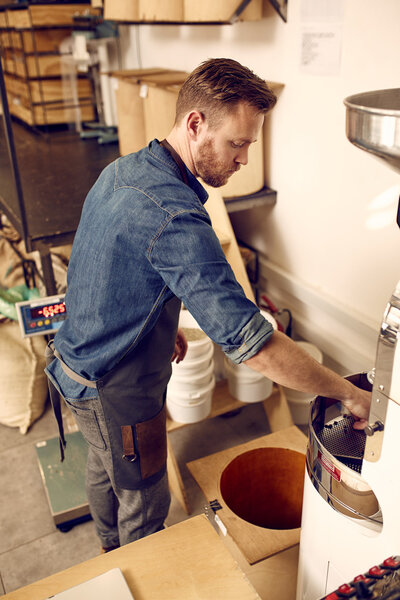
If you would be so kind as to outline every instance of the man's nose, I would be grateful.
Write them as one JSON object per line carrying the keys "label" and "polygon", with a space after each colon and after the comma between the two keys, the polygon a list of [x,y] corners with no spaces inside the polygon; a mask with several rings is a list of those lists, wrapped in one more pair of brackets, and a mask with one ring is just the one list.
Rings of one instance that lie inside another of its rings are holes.
{"label": "man's nose", "polygon": [[247,165],[248,161],[248,147],[245,147],[240,149],[236,156],[235,161],[236,162],[242,165]]}

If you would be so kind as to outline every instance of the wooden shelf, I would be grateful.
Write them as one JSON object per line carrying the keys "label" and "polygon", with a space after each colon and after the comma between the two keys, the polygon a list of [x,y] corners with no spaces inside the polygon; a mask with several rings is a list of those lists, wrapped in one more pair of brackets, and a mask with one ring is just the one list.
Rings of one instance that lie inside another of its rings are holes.
{"label": "wooden shelf", "polygon": [[225,205],[228,213],[231,213],[250,209],[261,206],[272,206],[276,204],[277,192],[269,187],[265,187],[253,194],[244,196],[224,198]]}

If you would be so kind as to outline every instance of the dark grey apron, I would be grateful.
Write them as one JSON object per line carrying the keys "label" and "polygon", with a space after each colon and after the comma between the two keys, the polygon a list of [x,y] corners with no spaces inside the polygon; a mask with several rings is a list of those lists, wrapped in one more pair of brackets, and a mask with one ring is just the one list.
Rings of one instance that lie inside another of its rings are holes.
{"label": "dark grey apron", "polygon": [[[167,445],[165,396],[167,385],[171,375],[171,358],[174,351],[181,301],[174,296],[164,306],[156,325],[139,343],[133,350],[129,351],[115,367],[96,382],[90,382],[73,373],[62,361],[61,357],[49,345],[47,363],[56,357],[61,360],[62,367],[72,379],[97,388],[107,427],[112,455],[115,481],[118,486],[124,489],[137,489],[151,485],[160,479],[166,471]],[[61,412],[57,406],[56,390],[49,380],[51,399],[60,430],[61,448],[63,444],[62,418],[56,414]]]}

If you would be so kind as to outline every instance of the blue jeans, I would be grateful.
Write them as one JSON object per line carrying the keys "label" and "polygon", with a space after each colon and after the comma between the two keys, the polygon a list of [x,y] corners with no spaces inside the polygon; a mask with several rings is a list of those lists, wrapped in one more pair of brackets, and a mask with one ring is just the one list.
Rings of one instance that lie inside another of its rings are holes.
{"label": "blue jeans", "polygon": [[89,447],[86,477],[86,492],[92,517],[94,521],[99,539],[104,548],[126,544],[163,529],[165,520],[168,514],[170,502],[167,472],[155,483],[145,488],[134,490],[123,489],[115,484],[109,437],[100,400],[96,397],[88,400],[66,400]]}

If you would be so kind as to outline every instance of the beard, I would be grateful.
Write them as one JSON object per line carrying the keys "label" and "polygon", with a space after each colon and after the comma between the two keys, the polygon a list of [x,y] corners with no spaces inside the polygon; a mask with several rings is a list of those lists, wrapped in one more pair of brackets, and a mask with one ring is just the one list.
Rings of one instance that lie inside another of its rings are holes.
{"label": "beard", "polygon": [[213,139],[210,137],[205,139],[198,151],[198,156],[194,166],[199,177],[201,177],[204,182],[212,187],[220,187],[226,184],[230,176],[240,168],[240,165],[233,165],[229,168],[219,159],[215,148]]}

